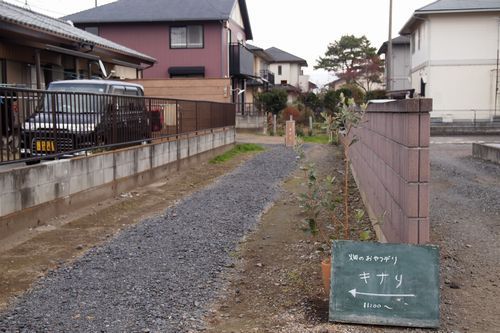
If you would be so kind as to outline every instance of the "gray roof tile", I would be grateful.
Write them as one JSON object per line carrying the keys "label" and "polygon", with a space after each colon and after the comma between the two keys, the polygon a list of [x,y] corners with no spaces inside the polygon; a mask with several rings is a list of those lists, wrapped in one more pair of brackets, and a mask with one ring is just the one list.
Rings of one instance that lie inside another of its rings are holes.
{"label": "gray roof tile", "polygon": [[252,39],[252,35],[245,0],[137,0],[120,0],[108,4],[65,16],[64,19],[70,20],[76,23],[105,23],[128,22],[160,22],[183,21],[201,21],[228,20],[235,5],[236,1],[239,1],[244,21],[246,26],[248,39]]}
{"label": "gray roof tile", "polygon": [[463,11],[486,10],[500,10],[500,0],[438,0],[415,11],[418,13],[433,12],[442,11]]}
{"label": "gray roof tile", "polygon": [[273,62],[278,63],[298,63],[302,66],[308,66],[307,61],[301,58],[284,51],[275,47],[272,47],[265,50],[265,52],[269,54],[273,59],[272,63]]}
{"label": "gray roof tile", "polygon": [[47,16],[1,1],[0,4],[0,21],[8,22],[34,29],[41,30],[46,33],[59,36],[73,41],[82,42],[94,45],[120,53],[135,57],[148,62],[157,62],[154,58],[129,48],[105,39],[72,26],[65,21]]}
{"label": "gray roof tile", "polygon": [[400,34],[407,35],[413,31],[412,28],[417,20],[416,17],[422,15],[452,13],[482,12],[496,12],[500,11],[500,0],[438,0],[415,11],[413,15],[400,31]]}

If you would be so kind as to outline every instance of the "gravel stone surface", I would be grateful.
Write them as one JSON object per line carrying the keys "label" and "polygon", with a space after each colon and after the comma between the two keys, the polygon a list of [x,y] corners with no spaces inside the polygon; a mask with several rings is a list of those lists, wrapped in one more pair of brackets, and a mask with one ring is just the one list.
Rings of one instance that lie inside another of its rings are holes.
{"label": "gravel stone surface", "polygon": [[262,213],[279,195],[281,182],[296,166],[296,155],[293,150],[278,146],[269,146],[268,150],[256,156],[231,173],[221,178],[214,184],[191,195],[167,210],[163,216],[146,220],[139,224],[122,232],[108,243],[92,250],[69,266],[51,272],[11,306],[6,312],[0,314],[0,332],[186,332],[190,330],[203,329],[203,316],[208,312],[208,307],[225,285],[221,272],[232,267],[231,255],[244,235],[255,227]]}
{"label": "gravel stone surface", "polygon": [[431,211],[432,241],[441,247],[441,295],[442,303],[441,310],[442,332],[500,332],[500,311],[498,305],[500,294],[500,268],[499,263],[500,249],[500,165],[472,158],[470,144],[443,144],[431,146],[431,171],[432,175],[430,205]]}

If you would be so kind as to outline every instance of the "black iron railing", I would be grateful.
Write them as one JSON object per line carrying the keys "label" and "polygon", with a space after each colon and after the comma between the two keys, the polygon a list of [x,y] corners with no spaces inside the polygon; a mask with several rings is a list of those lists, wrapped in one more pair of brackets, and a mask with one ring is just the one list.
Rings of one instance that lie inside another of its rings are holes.
{"label": "black iron railing", "polygon": [[261,77],[267,81],[270,85],[274,85],[275,83],[275,76],[273,72],[269,70],[265,69],[266,70],[260,70],[260,77]]}
{"label": "black iron railing", "polygon": [[151,142],[150,141],[198,131],[235,126],[235,108],[234,104],[119,95],[48,91],[21,89],[0,88],[0,164],[22,161],[28,162],[99,150]]}
{"label": "black iron railing", "polygon": [[236,112],[238,115],[247,116],[261,116],[265,113],[264,112],[261,106],[255,103],[245,103],[241,104],[236,104]]}

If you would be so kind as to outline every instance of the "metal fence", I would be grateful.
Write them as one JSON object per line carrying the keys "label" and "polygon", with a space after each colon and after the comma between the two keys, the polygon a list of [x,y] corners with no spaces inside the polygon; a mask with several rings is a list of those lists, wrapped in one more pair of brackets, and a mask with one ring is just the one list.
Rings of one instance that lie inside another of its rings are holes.
{"label": "metal fence", "polygon": [[265,113],[264,112],[261,106],[255,103],[237,103],[236,106],[236,112],[238,115],[247,116],[261,116]]}
{"label": "metal fence", "polygon": [[0,165],[19,161],[34,162],[44,159],[54,158],[144,143],[198,131],[235,126],[235,104],[118,95],[33,90],[25,89],[0,88]]}

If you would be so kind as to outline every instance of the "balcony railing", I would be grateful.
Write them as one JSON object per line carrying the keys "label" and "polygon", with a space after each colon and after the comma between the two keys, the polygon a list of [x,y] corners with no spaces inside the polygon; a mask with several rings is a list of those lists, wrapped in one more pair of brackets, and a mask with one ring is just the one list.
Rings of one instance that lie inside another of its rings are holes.
{"label": "balcony railing", "polygon": [[247,49],[244,45],[237,43],[239,44],[230,44],[230,75],[235,76],[254,76],[254,56],[252,52]]}
{"label": "balcony railing", "polygon": [[235,104],[236,108],[236,113],[237,115],[246,116],[260,116],[264,115],[264,111],[261,105],[254,103],[237,103],[239,104]]}
{"label": "balcony railing", "polygon": [[260,73],[260,77],[261,77],[266,80],[269,84],[274,85],[275,83],[275,76],[273,72],[269,70],[265,69],[267,70],[261,70]]}

